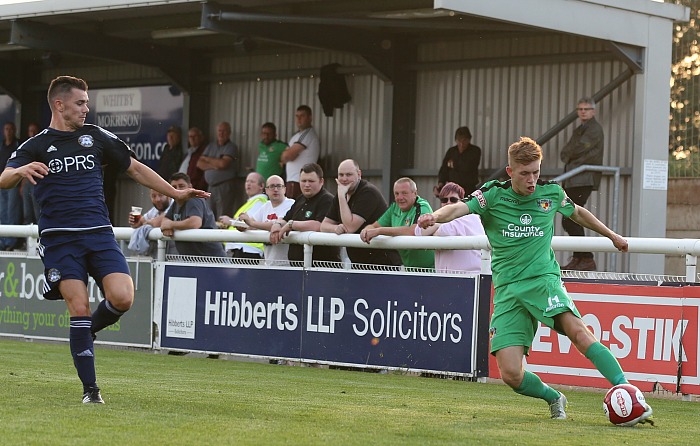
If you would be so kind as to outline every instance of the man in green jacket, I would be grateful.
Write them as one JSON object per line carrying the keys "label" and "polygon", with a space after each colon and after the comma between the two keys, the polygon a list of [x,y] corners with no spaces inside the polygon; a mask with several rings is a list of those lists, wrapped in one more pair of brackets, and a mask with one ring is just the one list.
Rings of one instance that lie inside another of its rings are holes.
{"label": "man in green jacket", "polygon": [[[413,235],[419,215],[432,213],[432,208],[426,200],[418,196],[416,183],[411,178],[403,177],[396,181],[393,188],[395,200],[376,222],[364,228],[360,234],[361,240],[369,244],[372,239],[378,235],[387,235],[391,236],[404,235]],[[404,266],[419,268],[434,268],[434,250],[420,250],[405,249],[398,250]]]}

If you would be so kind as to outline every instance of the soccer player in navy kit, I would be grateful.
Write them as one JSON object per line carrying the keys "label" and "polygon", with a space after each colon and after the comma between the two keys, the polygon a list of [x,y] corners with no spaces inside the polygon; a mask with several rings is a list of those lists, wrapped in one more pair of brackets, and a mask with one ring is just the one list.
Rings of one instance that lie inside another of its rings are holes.
{"label": "soccer player in navy kit", "polygon": [[[43,296],[49,300],[65,299],[70,316],[70,349],[78,375],[83,385],[83,403],[104,403],[96,383],[93,341],[95,333],[116,322],[131,307],[134,296],[134,288],[126,261],[115,239],[104,199],[102,167],[126,173],[139,183],[175,199],[209,196],[207,192],[194,189],[176,190],[155,172],[135,159],[129,147],[113,134],[97,126],[85,124],[89,101],[86,81],[70,76],[59,76],[51,82],[47,95],[52,115],[50,126],[20,146],[12,155],[0,177],[0,188],[13,188],[24,178],[36,185],[35,194],[41,209],[39,224],[40,242],[38,249],[44,263],[46,283]],[[87,288],[88,274],[96,280],[105,298],[91,315]]]}

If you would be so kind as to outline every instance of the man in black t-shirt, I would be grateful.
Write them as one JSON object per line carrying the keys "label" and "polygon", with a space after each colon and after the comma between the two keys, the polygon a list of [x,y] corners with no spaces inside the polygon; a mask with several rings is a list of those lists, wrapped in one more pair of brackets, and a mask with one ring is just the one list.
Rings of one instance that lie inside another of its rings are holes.
{"label": "man in black t-shirt", "polygon": [[[333,202],[333,195],[323,188],[324,180],[322,167],[315,163],[308,163],[302,167],[300,174],[300,185],[302,194],[298,198],[283,218],[276,221],[270,230],[270,241],[274,244],[278,243],[291,231],[320,231],[321,224]],[[339,262],[339,248],[331,246],[314,246],[313,253],[313,260],[322,261]],[[303,245],[291,244],[289,248],[288,257],[290,261],[304,261]]]}
{"label": "man in black t-shirt", "polygon": [[[350,158],[341,162],[338,168],[338,176],[336,180],[338,187],[338,192],[329,211],[321,225],[321,231],[339,234],[359,234],[364,227],[378,220],[388,207],[387,202],[375,186],[361,178],[361,171],[357,162]],[[397,266],[402,264],[398,253],[393,250],[357,248],[349,248],[347,250],[348,256],[353,264],[375,264]]]}

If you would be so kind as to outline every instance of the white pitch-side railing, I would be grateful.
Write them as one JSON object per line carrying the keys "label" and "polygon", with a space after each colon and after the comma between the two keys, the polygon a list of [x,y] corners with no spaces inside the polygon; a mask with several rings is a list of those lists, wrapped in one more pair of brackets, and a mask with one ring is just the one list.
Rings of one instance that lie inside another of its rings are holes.
{"label": "white pitch-side railing", "polygon": [[[369,245],[361,241],[358,235],[354,234],[339,235],[319,232],[292,232],[284,242],[305,245],[305,266],[311,266],[311,254],[313,245],[363,248],[369,247],[395,249],[478,249],[489,252],[490,248],[486,236],[450,236],[446,237],[378,236]],[[697,267],[697,258],[700,254],[700,239],[647,238],[627,237],[630,253],[681,255],[686,255],[686,282],[698,282]],[[210,241],[233,242],[269,242],[269,232],[256,230],[243,232],[228,230],[191,230],[177,231],[173,238],[163,237],[160,229],[156,228],[149,233],[149,239],[159,241],[159,260],[165,260],[165,240],[201,242]],[[556,251],[579,251],[618,252],[609,239],[602,237],[582,237],[554,236],[552,242],[552,248]],[[32,249],[38,237],[37,225],[1,225],[0,236],[29,238],[28,247]],[[114,233],[118,240],[129,240],[134,230],[127,227],[114,227]],[[488,265],[486,271],[490,271]]]}

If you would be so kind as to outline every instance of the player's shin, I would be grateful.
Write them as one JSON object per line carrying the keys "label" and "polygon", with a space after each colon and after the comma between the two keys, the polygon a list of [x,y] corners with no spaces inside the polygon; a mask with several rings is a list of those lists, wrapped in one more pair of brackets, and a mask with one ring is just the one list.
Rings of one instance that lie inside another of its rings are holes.
{"label": "player's shin", "polygon": [[628,382],[619,363],[609,349],[599,342],[594,342],[588,349],[585,354],[585,355],[594,365],[601,374],[614,386]]}
{"label": "player's shin", "polygon": [[103,299],[95,310],[92,315],[92,334],[96,333],[108,326],[117,322],[126,311],[121,311],[115,308],[107,299]]}
{"label": "player's shin", "polygon": [[84,392],[91,388],[96,388],[96,377],[94,361],[94,355],[93,340],[91,334],[91,316],[78,316],[70,318],[70,348],[74,363],[79,377],[83,385]]}
{"label": "player's shin", "polygon": [[539,377],[531,372],[527,371],[524,371],[524,376],[522,382],[519,387],[513,389],[515,392],[523,395],[541,399],[550,402],[557,400],[559,397],[559,392],[558,392],[541,381]]}

